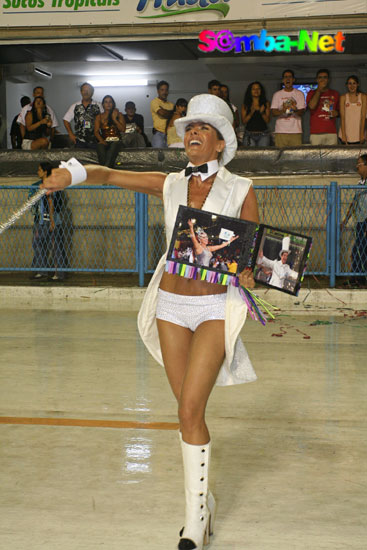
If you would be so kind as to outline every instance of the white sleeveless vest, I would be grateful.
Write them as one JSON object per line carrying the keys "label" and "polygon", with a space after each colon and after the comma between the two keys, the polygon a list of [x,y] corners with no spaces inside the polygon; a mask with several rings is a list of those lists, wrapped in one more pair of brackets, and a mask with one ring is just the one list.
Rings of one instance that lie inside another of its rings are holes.
{"label": "white sleeveless vest", "polygon": [[[163,363],[155,317],[159,284],[165,268],[167,252],[175,222],[179,205],[187,205],[187,180],[184,176],[184,170],[179,173],[170,173],[164,181],[163,197],[167,246],[167,250],[160,260],[147,289],[138,317],[138,327],[142,340],[153,357],[163,366]],[[228,286],[227,291],[225,329],[225,358],[215,383],[220,386],[237,384],[256,380],[256,376],[245,348],[238,336],[246,318],[247,308],[236,287]],[[218,172],[210,192],[203,206],[203,210],[232,217],[239,217],[243,203],[252,184],[251,180],[231,174],[226,168],[222,167]]]}

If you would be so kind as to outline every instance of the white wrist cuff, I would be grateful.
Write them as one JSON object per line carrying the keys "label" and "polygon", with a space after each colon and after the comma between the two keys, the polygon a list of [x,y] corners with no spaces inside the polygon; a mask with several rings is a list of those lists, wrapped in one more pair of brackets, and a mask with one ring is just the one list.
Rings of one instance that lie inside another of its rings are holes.
{"label": "white wrist cuff", "polygon": [[81,183],[87,179],[87,174],[86,170],[82,164],[77,160],[73,157],[67,161],[61,161],[59,167],[60,168],[65,168],[70,172],[71,176],[71,184],[68,186],[72,186]]}

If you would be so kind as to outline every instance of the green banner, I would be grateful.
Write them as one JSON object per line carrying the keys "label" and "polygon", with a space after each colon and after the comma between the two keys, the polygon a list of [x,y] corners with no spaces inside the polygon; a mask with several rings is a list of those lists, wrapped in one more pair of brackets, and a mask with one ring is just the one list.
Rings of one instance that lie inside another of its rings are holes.
{"label": "green banner", "polygon": [[221,4],[217,6],[211,5],[205,8],[199,7],[190,8],[179,10],[171,10],[161,5],[161,8],[164,13],[159,15],[143,16],[136,16],[142,18],[160,18],[175,15],[180,15],[186,13],[194,12],[198,12],[198,11],[202,12],[210,10],[218,11],[222,13],[224,17],[228,14],[230,7],[224,4]]}

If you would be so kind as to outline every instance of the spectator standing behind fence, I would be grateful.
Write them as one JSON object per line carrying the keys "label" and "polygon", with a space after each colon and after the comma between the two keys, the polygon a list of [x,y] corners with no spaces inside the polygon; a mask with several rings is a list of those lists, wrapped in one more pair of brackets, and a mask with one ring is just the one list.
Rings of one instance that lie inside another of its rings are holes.
{"label": "spectator standing behind fence", "polygon": [[267,100],[265,90],[263,86],[260,82],[256,81],[249,84],[246,91],[243,104],[241,110],[241,116],[242,122],[245,126],[245,131],[243,139],[243,145],[248,146],[254,146],[265,147],[270,145],[270,134],[268,128],[268,124],[270,120],[270,104]]}
{"label": "spectator standing behind fence", "polygon": [[340,112],[341,124],[338,135],[343,144],[363,144],[365,140],[366,107],[367,103],[367,96],[361,92],[359,88],[360,84],[357,76],[352,75],[347,78],[346,84],[348,92],[340,97]]}
{"label": "spectator standing behind fence", "polygon": [[45,101],[43,97],[36,97],[32,103],[31,110],[27,112],[25,119],[26,127],[24,139],[22,141],[22,149],[26,150],[49,149],[54,130],[51,126],[52,126],[51,116],[48,114]]}
{"label": "spectator standing behind fence", "polygon": [[176,102],[174,109],[172,112],[171,116],[167,121],[167,143],[169,147],[173,147],[184,148],[184,144],[178,135],[175,128],[174,121],[186,115],[187,105],[188,101],[184,98],[179,98]]}
{"label": "spectator standing behind fence", "polygon": [[341,231],[346,226],[351,216],[353,216],[356,222],[355,233],[355,242],[352,251],[352,269],[353,273],[358,274],[351,277],[347,283],[349,285],[364,286],[367,282],[367,154],[363,154],[358,158],[357,165],[357,170],[361,178],[358,183],[362,188],[355,193],[353,200],[349,207],[345,217],[341,225]]}
{"label": "spectator standing behind fence", "polygon": [[329,80],[330,78],[328,69],[320,69],[317,73],[317,89],[308,91],[306,102],[310,112],[310,143],[315,146],[322,145],[337,145],[337,140],[336,119],[339,113],[339,93],[329,88]]}
{"label": "spectator standing behind fence", "polygon": [[[18,113],[13,119],[10,131],[11,144],[13,149],[21,149],[22,140],[24,136],[22,134],[20,126],[17,121],[19,117],[20,113]],[[20,101],[22,110],[26,106],[31,104],[31,99],[27,96],[23,96]]]}
{"label": "spectator standing behind fence", "polygon": [[239,114],[237,107],[231,102],[230,98],[230,94],[229,87],[225,84],[221,84],[220,87],[220,97],[227,103],[231,110],[233,114],[234,120],[234,126],[235,132],[239,125],[240,125]]}
{"label": "spectator standing behind fence", "polygon": [[[63,117],[64,125],[67,131],[72,144],[78,148],[97,148],[97,142],[94,133],[94,128],[96,116],[103,112],[102,104],[93,100],[94,89],[92,85],[86,82],[82,84],[80,88],[81,96],[81,100],[71,105]],[[74,133],[72,130],[71,121],[74,121]]]}
{"label": "spectator standing behind fence", "polygon": [[125,120],[126,126],[125,134],[124,138],[126,147],[132,147],[141,148],[151,146],[147,137],[144,131],[144,119],[142,115],[136,113],[136,107],[134,102],[128,101],[125,105],[125,114],[123,115]]}
{"label": "spectator standing behind fence", "polygon": [[126,126],[125,120],[123,116],[116,107],[116,103],[112,96],[106,95],[102,101],[103,113],[101,113],[96,116],[94,128],[94,134],[97,141],[97,152],[99,164],[103,166],[114,167],[116,158],[122,145],[121,136],[125,132]]}
{"label": "spectator standing behind fence", "polygon": [[[30,101],[29,104],[24,106],[21,111],[17,119],[17,123],[19,124],[21,132],[22,138],[23,139],[25,135],[26,125],[25,121],[27,112],[31,110],[32,104]],[[47,104],[46,107],[48,115],[51,117],[51,128],[54,129],[58,126],[58,122],[54,112],[52,108]],[[44,98],[44,88],[41,86],[36,86],[33,90],[33,98],[40,97]]]}
{"label": "spectator standing behind fence", "polygon": [[280,148],[285,147],[299,146],[302,145],[302,117],[306,107],[304,94],[293,87],[295,81],[294,72],[288,69],[282,73],[282,80],[284,88],[274,93],[271,104],[271,114],[276,117],[275,132],[275,145]]}
{"label": "spectator standing behind fence", "polygon": [[151,101],[150,105],[153,122],[153,128],[152,147],[157,148],[162,148],[167,147],[166,122],[174,108],[174,104],[167,100],[169,92],[169,83],[163,80],[157,83],[157,90],[158,96]]}
{"label": "spectator standing behind fence", "polygon": [[214,79],[208,82],[208,92],[210,95],[214,95],[218,97],[221,97],[221,90],[220,92],[221,85],[220,81]]}
{"label": "spectator standing behind fence", "polygon": [[[34,256],[32,262],[32,268],[42,269],[31,276],[31,279],[35,279],[50,278],[54,281],[59,281],[65,279],[65,273],[62,269],[66,267],[66,257],[64,249],[64,241],[62,221],[61,216],[63,201],[63,192],[59,191],[43,197],[32,207],[34,218],[32,246],[34,251]],[[38,191],[40,185],[51,173],[53,166],[48,162],[40,162],[38,169],[38,175],[40,179],[32,185],[29,195],[30,197]]]}

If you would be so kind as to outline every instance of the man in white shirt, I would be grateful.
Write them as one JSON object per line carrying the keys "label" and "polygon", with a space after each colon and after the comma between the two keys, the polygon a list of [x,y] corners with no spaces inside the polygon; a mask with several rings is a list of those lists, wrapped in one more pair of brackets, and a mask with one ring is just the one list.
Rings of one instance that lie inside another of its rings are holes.
{"label": "man in white shirt", "polygon": [[295,281],[297,280],[299,274],[290,267],[287,263],[288,257],[290,253],[289,247],[290,245],[290,237],[284,237],[282,243],[282,249],[279,254],[280,260],[271,260],[265,257],[262,250],[259,253],[259,264],[271,269],[272,273],[269,283],[271,285],[279,288],[283,288],[286,281],[288,279]]}
{"label": "man in white shirt", "polygon": [[293,70],[287,69],[282,73],[282,80],[284,88],[274,93],[271,105],[271,112],[273,116],[277,118],[275,128],[275,146],[281,148],[283,147],[298,146],[302,145],[302,117],[306,107],[304,94],[299,90],[292,87],[295,81]]}
{"label": "man in white shirt", "polygon": [[[32,103],[28,103],[30,104],[24,106],[21,111],[17,119],[17,123],[19,124],[22,138],[23,140],[25,133],[25,125],[26,127],[25,119],[27,112],[32,109]],[[47,111],[51,118],[51,124],[52,122],[51,128],[54,128],[58,126],[58,122],[54,112],[52,108],[46,103],[46,107]],[[36,86],[33,90],[33,98],[40,97],[44,98],[44,88],[41,86]]]}

